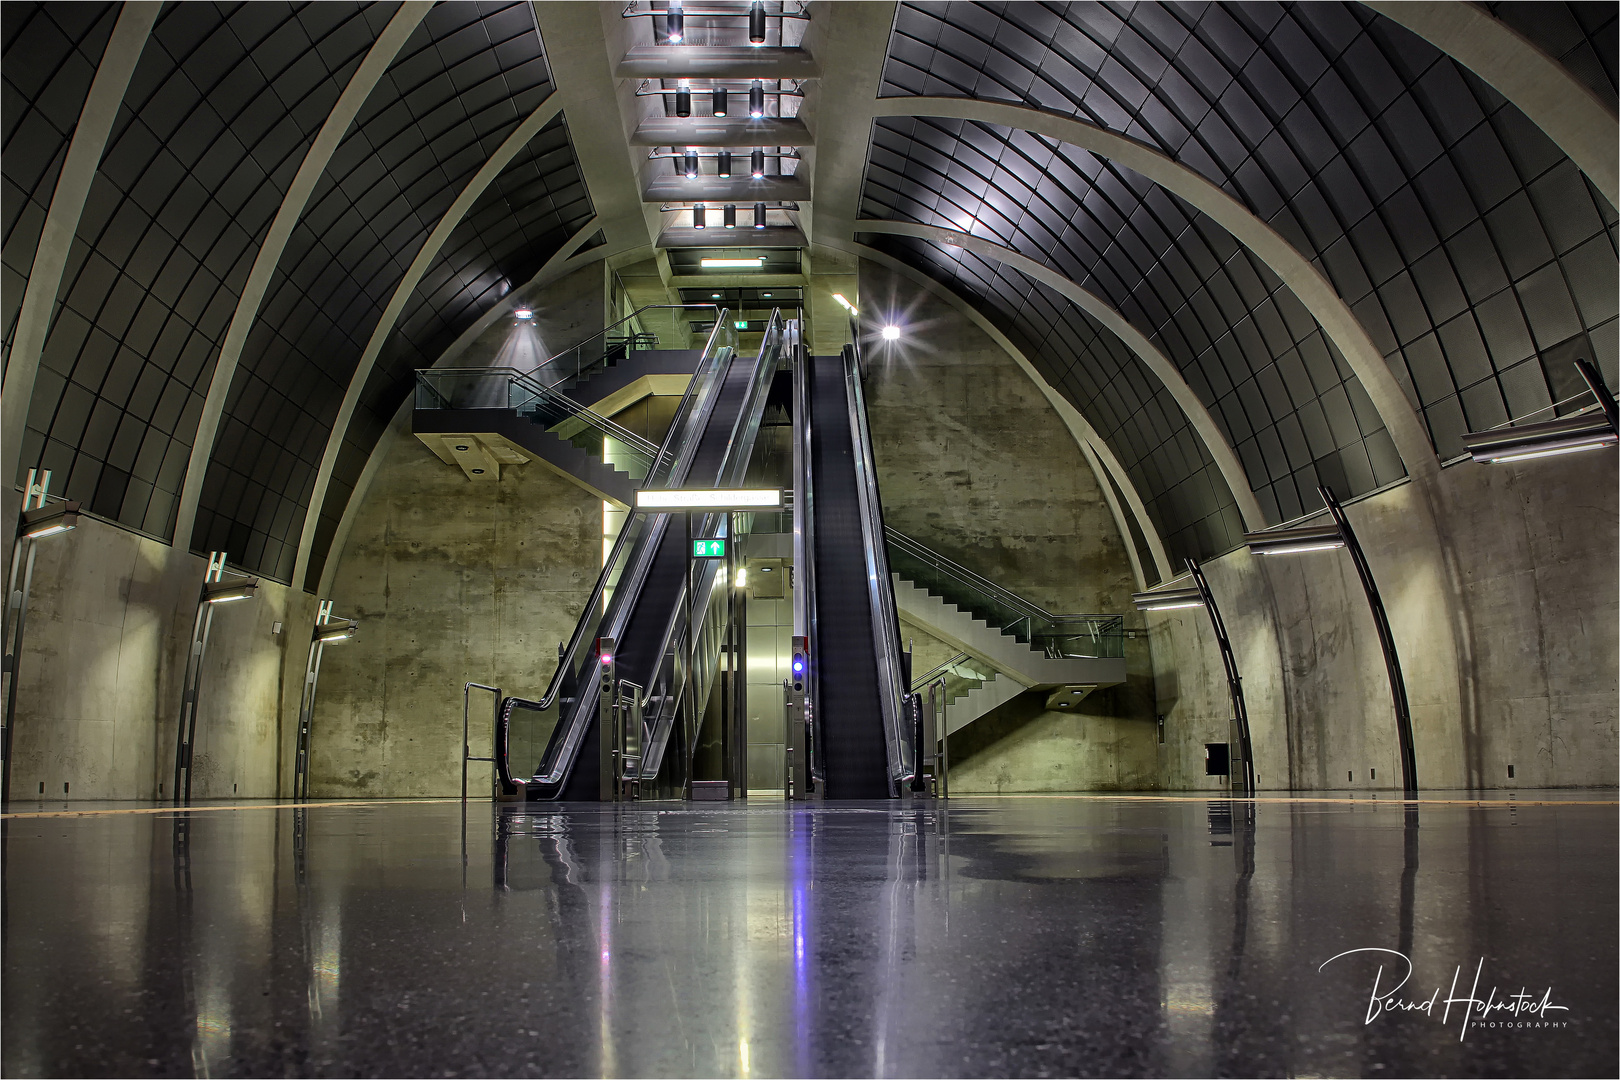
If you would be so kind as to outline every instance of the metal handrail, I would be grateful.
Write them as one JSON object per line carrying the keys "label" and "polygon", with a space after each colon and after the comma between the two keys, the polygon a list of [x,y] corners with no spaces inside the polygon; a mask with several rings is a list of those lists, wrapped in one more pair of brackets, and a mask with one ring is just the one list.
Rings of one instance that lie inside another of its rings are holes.
{"label": "metal handrail", "polygon": [[[591,625],[591,613],[598,610],[611,575],[611,571],[631,541],[633,530],[626,528],[621,531],[586,604],[581,617],[542,698],[532,704],[543,709],[552,705],[563,682],[565,671],[570,670]],[[690,410],[694,395],[709,384],[700,385],[700,380],[696,376],[689,385],[663,443],[658,449],[654,464],[654,471],[665,458],[670,444],[680,430],[682,421]],[[700,373],[704,363],[710,361],[717,349],[725,347],[717,342],[725,328],[726,320],[718,320],[705,346],[699,368]],[[649,486],[653,485],[656,473],[650,472],[645,482]]]}
{"label": "metal handrail", "polygon": [[912,692],[919,692],[931,682],[938,680],[949,674],[963,675],[957,668],[970,660],[978,663],[994,672],[995,667],[968,653],[960,652],[921,675],[913,678],[912,685]]}
{"label": "metal handrail", "polygon": [[880,689],[880,704],[889,750],[889,777],[896,792],[916,774],[913,749],[904,725],[902,707],[909,690],[902,676],[899,624],[888,561],[880,497],[860,373],[859,346],[851,345],[844,369],[860,511],[863,519],[862,538]]}
{"label": "metal handrail", "polygon": [[[715,311],[717,320],[722,309],[719,304],[705,303],[701,304],[678,304],[648,305],[641,307],[573,346],[548,358],[529,373],[537,377],[550,366],[570,355],[578,353],[593,341],[599,338],[605,339],[615,329],[642,316],[644,312],[655,310],[711,309]],[[572,372],[566,374],[545,385],[553,387],[584,372],[589,365],[581,365]],[[603,357],[593,363],[605,360],[605,352]]]}

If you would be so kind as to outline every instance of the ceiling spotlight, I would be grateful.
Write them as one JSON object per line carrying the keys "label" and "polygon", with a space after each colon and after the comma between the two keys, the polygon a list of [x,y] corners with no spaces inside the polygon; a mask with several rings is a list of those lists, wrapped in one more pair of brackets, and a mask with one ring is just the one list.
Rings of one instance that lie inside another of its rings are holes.
{"label": "ceiling spotlight", "polygon": [[750,173],[751,177],[756,179],[763,178],[765,174],[764,157],[764,151],[761,149],[754,149],[750,155]]}
{"label": "ceiling spotlight", "polygon": [[882,338],[887,341],[896,341],[900,336],[900,330],[897,326],[889,325],[883,328],[881,332]]}
{"label": "ceiling spotlight", "polygon": [[687,179],[695,179],[699,174],[699,161],[697,152],[691,148],[687,148],[682,154],[682,171]]}
{"label": "ceiling spotlight", "polygon": [[666,40],[672,44],[678,44],[684,40],[684,14],[679,3],[670,3],[666,10]]}
{"label": "ceiling spotlight", "polygon": [[763,45],[766,39],[766,17],[763,1],[755,0],[750,6],[749,17],[749,40],[751,45],[758,46]]}
{"label": "ceiling spotlight", "polygon": [[1163,589],[1131,594],[1136,608],[1143,611],[1162,611],[1201,607],[1203,603],[1202,595],[1197,588],[1184,588],[1182,589]]}
{"label": "ceiling spotlight", "polygon": [[765,261],[764,257],[754,257],[752,258],[700,258],[700,267],[706,269],[759,269]]}
{"label": "ceiling spotlight", "polygon": [[717,175],[723,178],[729,178],[732,174],[732,152],[728,150],[721,150],[717,156]]}
{"label": "ceiling spotlight", "polygon": [[693,206],[693,227],[697,229],[702,229],[706,228],[706,208],[701,204]]}
{"label": "ceiling spotlight", "polygon": [[728,99],[728,91],[722,87],[714,88],[712,93],[713,115],[717,117],[723,117],[727,115]]}
{"label": "ceiling spotlight", "polygon": [[736,229],[736,206],[733,204],[726,204],[723,208],[723,226],[727,229]]}
{"label": "ceiling spotlight", "polygon": [[518,307],[513,313],[515,318],[522,320],[531,320],[533,317],[533,310],[525,307]]}
{"label": "ceiling spotlight", "polygon": [[764,202],[755,202],[753,210],[753,228],[758,229],[762,229],[766,227],[766,207]]}
{"label": "ceiling spotlight", "polygon": [[722,293],[712,293],[710,298],[717,299],[722,297]]}
{"label": "ceiling spotlight", "polygon": [[765,114],[763,83],[756,79],[749,91],[749,117],[754,118],[762,118]]}
{"label": "ceiling spotlight", "polygon": [[691,116],[691,92],[688,87],[684,86],[677,89],[675,97],[675,110],[678,117],[685,118]]}

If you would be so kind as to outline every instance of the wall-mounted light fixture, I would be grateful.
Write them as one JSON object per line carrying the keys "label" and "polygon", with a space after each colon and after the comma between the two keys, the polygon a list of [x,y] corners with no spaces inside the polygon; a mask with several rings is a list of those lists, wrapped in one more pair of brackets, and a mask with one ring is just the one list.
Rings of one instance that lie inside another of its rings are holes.
{"label": "wall-mounted light fixture", "polygon": [[732,162],[733,156],[731,151],[727,150],[722,150],[717,155],[717,176],[724,178],[730,178],[732,175]]}
{"label": "wall-mounted light fixture", "polygon": [[753,228],[758,229],[764,229],[766,226],[766,207],[764,202],[755,202],[753,210]]}
{"label": "wall-mounted light fixture", "polygon": [[858,309],[847,300],[842,294],[834,293],[831,297],[853,317],[859,314]]}
{"label": "wall-mounted light fixture", "polygon": [[1610,394],[1595,366],[1585,359],[1576,359],[1575,366],[1596,401],[1597,411],[1582,413],[1539,423],[1500,427],[1464,435],[1463,441],[1473,460],[1480,463],[1506,463],[1573,453],[1613,446],[1620,442],[1620,421],[1614,397]]}
{"label": "wall-mounted light fixture", "polygon": [[520,306],[514,310],[514,318],[525,321],[533,319],[534,313],[531,308]]}
{"label": "wall-mounted light fixture", "polygon": [[1196,560],[1188,559],[1186,565],[1194,584],[1192,588],[1160,589],[1133,594],[1134,605],[1141,611],[1166,611],[1201,607],[1206,610],[1216,637],[1228,685],[1232,713],[1228,745],[1234,748],[1240,761],[1228,766],[1228,782],[1233,788],[1241,787],[1248,796],[1254,795],[1255,781],[1251,732],[1238,666],[1224,622],[1202,570]]}
{"label": "wall-mounted light fixture", "polygon": [[358,625],[355,620],[334,618],[331,613],[333,601],[324,599],[319,605],[308,653],[300,711],[293,783],[293,797],[300,800],[309,798],[309,772],[312,718],[319,675],[325,646],[348,640],[355,636]]}
{"label": "wall-mounted light fixture", "polygon": [[725,117],[728,112],[728,90],[723,87],[716,87],[712,92],[713,115],[717,117]]}
{"label": "wall-mounted light fixture", "polygon": [[225,581],[227,553],[218,551],[210,553],[208,568],[199,593],[187,655],[178,728],[173,800],[179,805],[190,805],[194,753],[202,672],[216,609],[224,604],[254,597],[259,584],[257,580],[241,574],[231,574],[237,580]]}
{"label": "wall-mounted light fixture", "polygon": [[666,9],[666,41],[671,44],[680,44],[684,39],[684,13],[679,3],[670,3]]}
{"label": "wall-mounted light fixture", "polygon": [[702,204],[697,204],[692,208],[693,220],[693,227],[697,229],[702,229],[706,228],[706,207]]}
{"label": "wall-mounted light fixture", "polygon": [[765,174],[765,157],[763,149],[753,149],[750,154],[750,176],[755,179],[763,178]]}
{"label": "wall-mounted light fixture", "polygon": [[764,90],[761,82],[756,79],[749,91],[749,118],[763,118],[765,114],[764,95]]}
{"label": "wall-mounted light fixture", "polygon": [[897,341],[901,335],[900,327],[893,325],[885,325],[881,331],[881,336],[884,341]]}
{"label": "wall-mounted light fixture", "polygon": [[723,208],[723,226],[727,229],[735,229],[737,226],[737,207],[733,204],[726,204]]}
{"label": "wall-mounted light fixture", "polygon": [[762,46],[766,39],[766,15],[763,0],[753,0],[750,6],[749,15],[749,43],[754,46]]}
{"label": "wall-mounted light fixture", "polygon": [[688,147],[682,154],[682,173],[689,180],[698,178],[699,172],[699,156],[695,149]]}
{"label": "wall-mounted light fixture", "polygon": [[1270,556],[1326,551],[1341,548],[1348,551],[1364,590],[1385,660],[1396,724],[1404,792],[1410,797],[1419,790],[1411,716],[1401,668],[1391,627],[1368,562],[1342,507],[1330,488],[1321,485],[1318,490],[1332,520],[1330,525],[1298,527],[1243,534],[1251,553]]}
{"label": "wall-mounted light fixture", "polygon": [[686,118],[691,116],[692,108],[691,90],[688,86],[682,85],[677,90],[675,96],[675,109],[677,117]]}
{"label": "wall-mounted light fixture", "polygon": [[9,801],[19,668],[36,555],[35,542],[76,529],[79,515],[79,503],[70,501],[46,505],[52,471],[30,469],[26,479],[25,494],[7,582],[6,599],[0,621],[0,640],[3,644],[3,661],[0,665],[0,675],[5,681],[3,724],[0,734],[0,804]]}

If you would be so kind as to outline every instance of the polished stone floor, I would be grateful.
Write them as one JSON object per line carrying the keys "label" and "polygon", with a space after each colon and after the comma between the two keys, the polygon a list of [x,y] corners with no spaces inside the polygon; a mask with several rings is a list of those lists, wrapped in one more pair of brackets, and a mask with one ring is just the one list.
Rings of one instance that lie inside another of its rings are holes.
{"label": "polished stone floor", "polygon": [[1617,810],[1614,792],[1427,797],[1407,810],[1387,797],[1226,802],[1197,797],[1046,797],[953,800],[948,811],[926,804],[656,804],[514,808],[429,802],[152,810],[14,806],[4,822],[5,909],[0,1070],[7,1076],[380,1076],[1615,1075],[1616,1051]]}

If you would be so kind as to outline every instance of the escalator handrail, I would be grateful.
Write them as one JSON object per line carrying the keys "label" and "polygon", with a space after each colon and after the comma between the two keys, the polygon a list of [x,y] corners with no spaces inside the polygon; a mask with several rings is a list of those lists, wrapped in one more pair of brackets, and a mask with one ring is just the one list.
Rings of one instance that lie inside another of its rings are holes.
{"label": "escalator handrail", "polygon": [[[619,534],[578,621],[574,632],[562,655],[544,694],[538,701],[518,698],[508,698],[526,707],[541,709],[549,708],[555,701],[566,671],[571,670],[579,649],[593,624],[592,613],[598,610],[615,564],[627,554],[623,549],[632,541],[635,531],[626,526]],[[712,400],[720,383],[717,378],[704,384],[700,378],[705,366],[715,360],[718,349],[724,347],[717,340],[729,320],[720,318],[706,343],[695,373],[687,388],[670,429],[658,450],[654,466],[665,456],[665,451],[676,435],[679,427],[691,409],[694,396],[705,389],[714,388],[708,395]],[[654,473],[650,471],[646,483],[650,486],[654,481]],[[712,409],[712,401],[703,410]]]}
{"label": "escalator handrail", "polygon": [[862,537],[879,681],[879,696],[889,754],[889,776],[892,794],[898,794],[899,786],[914,775],[910,741],[907,737],[901,708],[909,691],[902,674],[899,622],[887,556],[881,504],[856,346],[851,346],[844,351],[844,369],[862,526]]}
{"label": "escalator handrail", "polygon": [[[767,325],[751,382],[730,433],[715,486],[721,488],[736,486],[743,481],[763,413],[763,403],[779,365],[786,338],[786,328],[779,309],[774,309]],[[700,634],[706,621],[717,576],[717,566],[709,566],[698,582],[694,596],[689,599],[684,581],[680,593],[680,602],[673,611],[661,637],[657,663],[661,665],[668,649],[678,643],[680,626],[689,606],[699,613],[699,623],[688,631],[693,635]],[[730,538],[728,514],[705,515],[705,529],[723,528]],[[655,731],[644,738],[645,746],[653,746],[657,735]],[[652,779],[652,773],[644,766],[639,775],[642,780]],[[648,723],[664,724],[661,712]],[[691,680],[695,673],[688,670],[684,678]]]}
{"label": "escalator handrail", "polygon": [[[815,423],[810,382],[810,359],[801,342],[793,356],[795,366],[793,413],[793,634],[807,642],[817,642],[815,551],[814,507],[815,503],[812,448]],[[819,664],[812,658],[803,675],[806,730],[811,730],[818,722],[816,704],[819,700],[818,683]],[[824,780],[824,770],[817,759],[825,740],[813,736],[814,751],[809,760],[808,773],[818,784]]]}

